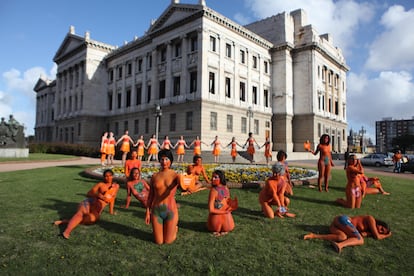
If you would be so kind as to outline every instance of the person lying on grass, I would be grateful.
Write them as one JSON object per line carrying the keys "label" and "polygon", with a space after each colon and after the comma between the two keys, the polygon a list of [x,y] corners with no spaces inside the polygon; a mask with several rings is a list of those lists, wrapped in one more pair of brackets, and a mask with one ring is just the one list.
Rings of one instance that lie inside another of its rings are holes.
{"label": "person lying on grass", "polygon": [[[282,163],[278,162],[272,166],[272,176],[267,179],[263,188],[259,194],[259,202],[261,206],[262,211],[266,217],[273,219],[276,216],[283,218],[284,216],[291,217],[295,217],[295,214],[289,212],[286,203],[291,202],[288,200],[286,200],[285,196],[286,186],[288,185],[283,177],[285,171],[285,167]],[[272,206],[277,206],[277,210],[273,210]]]}
{"label": "person lying on grass", "polygon": [[384,222],[375,218],[370,215],[364,215],[349,217],[345,215],[341,215],[334,218],[333,222],[330,226],[330,234],[320,234],[310,233],[305,235],[303,239],[305,240],[312,239],[319,239],[331,241],[336,251],[340,253],[344,247],[362,245],[364,244],[364,237],[372,237],[378,240],[384,239],[391,236],[390,227]]}
{"label": "person lying on grass", "polygon": [[65,219],[63,220],[58,220],[54,222],[54,225],[68,224],[62,235],[65,239],[69,239],[71,232],[80,224],[84,224],[86,225],[93,224],[99,220],[101,214],[105,207],[109,204],[109,213],[113,215],[114,213],[114,205],[117,194],[119,189],[119,185],[113,182],[113,171],[109,169],[105,170],[103,174],[104,182],[100,182],[92,187],[92,189],[88,191],[87,198],[79,204],[77,212],[73,216],[70,220]]}

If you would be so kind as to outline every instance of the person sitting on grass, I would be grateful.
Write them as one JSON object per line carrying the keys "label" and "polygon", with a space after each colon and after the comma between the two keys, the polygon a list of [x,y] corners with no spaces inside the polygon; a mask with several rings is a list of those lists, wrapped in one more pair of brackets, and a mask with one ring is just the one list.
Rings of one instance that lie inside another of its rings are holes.
{"label": "person sitting on grass", "polygon": [[346,169],[347,184],[345,189],[346,199],[338,198],[335,202],[340,204],[347,208],[360,208],[361,206],[363,195],[363,190],[361,184],[361,177],[360,177],[363,172],[362,167],[358,166],[358,161],[355,155],[350,155],[348,158],[348,165]]}
{"label": "person sitting on grass", "polygon": [[215,170],[212,175],[212,187],[209,194],[208,204],[209,212],[207,223],[208,231],[213,232],[213,235],[217,237],[225,235],[229,232],[233,230],[235,226],[234,221],[232,216],[232,212],[238,208],[238,201],[236,196],[235,199],[231,199],[230,195],[230,191],[226,185],[225,173],[220,170]]}
{"label": "person sitting on grass", "polygon": [[333,222],[330,226],[330,234],[320,234],[310,233],[305,235],[303,239],[305,240],[312,239],[319,239],[331,241],[336,251],[340,253],[344,247],[362,245],[364,244],[364,237],[372,237],[378,240],[384,239],[391,236],[390,227],[384,222],[375,218],[370,215],[362,215],[351,217],[345,215],[341,215],[334,218]]}
{"label": "person sitting on grass", "polygon": [[[261,206],[262,211],[266,217],[273,219],[275,215],[281,218],[285,216],[294,218],[295,214],[289,213],[287,207],[285,204],[285,198],[286,182],[283,176],[285,172],[285,166],[279,162],[272,165],[272,176],[266,180],[265,185],[259,194],[259,202]],[[272,207],[274,204],[278,208],[274,211]]]}
{"label": "person sitting on grass", "polygon": [[58,220],[54,222],[54,225],[68,224],[62,235],[65,239],[69,239],[71,233],[79,224],[83,224],[88,225],[93,224],[99,220],[101,214],[108,203],[109,205],[109,213],[114,215],[114,205],[117,194],[119,189],[119,185],[113,182],[113,171],[108,169],[104,171],[103,175],[104,181],[97,184],[93,186],[91,190],[89,190],[87,194],[87,198],[79,204],[78,209],[74,216],[69,220],[66,219],[62,220]]}
{"label": "person sitting on grass", "polygon": [[131,171],[133,168],[137,168],[141,169],[142,163],[141,165],[141,160],[138,159],[138,154],[136,150],[133,150],[131,153],[131,158],[127,160],[126,160],[124,168],[125,176],[128,180],[129,179]]}
{"label": "person sitting on grass", "polygon": [[181,191],[182,189],[181,195],[187,195],[191,194],[207,189],[207,188],[202,185],[202,183],[198,181],[198,177],[199,176],[192,172],[194,172],[194,166],[190,164],[187,168],[187,173],[185,174],[181,174],[179,175],[180,181],[179,180],[180,184]]}
{"label": "person sitting on grass", "polygon": [[127,191],[126,203],[125,206],[120,206],[123,208],[128,209],[130,205],[131,199],[131,193],[138,200],[139,200],[144,207],[145,209],[147,206],[147,204],[150,188],[149,184],[143,179],[141,177],[141,173],[139,168],[133,168],[131,171],[126,185]]}

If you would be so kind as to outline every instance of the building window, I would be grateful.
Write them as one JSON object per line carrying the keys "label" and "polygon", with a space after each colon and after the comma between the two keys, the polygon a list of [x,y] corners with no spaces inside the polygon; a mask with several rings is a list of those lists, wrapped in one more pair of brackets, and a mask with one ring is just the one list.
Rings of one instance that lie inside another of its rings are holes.
{"label": "building window", "polygon": [[269,92],[266,88],[264,91],[264,105],[265,107],[269,107]]}
{"label": "building window", "polygon": [[244,50],[240,50],[240,63],[245,64],[245,51]]}
{"label": "building window", "polygon": [[129,77],[132,73],[132,65],[130,61],[127,65],[127,74]]}
{"label": "building window", "polygon": [[119,134],[119,123],[117,122],[115,122],[114,129],[114,133],[115,135]]}
{"label": "building window", "polygon": [[160,62],[165,62],[166,60],[167,50],[165,47],[161,49],[160,52]]}
{"label": "building window", "polygon": [[246,100],[246,84],[244,82],[240,82],[240,101],[244,101],[243,102]]}
{"label": "building window", "polygon": [[176,44],[175,42],[174,53],[174,57],[181,57],[181,42],[177,42]]}
{"label": "building window", "polygon": [[211,112],[210,115],[210,130],[217,130],[217,113],[215,112]]}
{"label": "building window", "polygon": [[77,129],[78,130],[77,133],[78,131],[78,136],[82,135],[81,134],[81,124],[79,121]]}
{"label": "building window", "polygon": [[195,93],[197,90],[197,72],[191,72],[190,75],[190,93]]}
{"label": "building window", "polygon": [[142,72],[142,68],[143,60],[141,57],[139,60],[138,58],[137,67],[137,72]]}
{"label": "building window", "polygon": [[231,58],[231,52],[232,48],[231,50],[231,44],[227,43],[226,44],[226,50],[225,54],[226,52],[226,57]]}
{"label": "building window", "polygon": [[193,128],[193,112],[191,111],[187,112],[186,113],[186,130],[192,130]]}
{"label": "building window", "polygon": [[259,135],[259,120],[255,119],[254,122],[254,133],[255,135]]}
{"label": "building window", "polygon": [[241,117],[241,133],[247,133],[247,118],[245,117]]}
{"label": "building window", "polygon": [[145,133],[149,133],[149,118],[146,118],[145,121]]}
{"label": "building window", "polygon": [[112,69],[109,71],[109,82],[113,82],[114,78],[114,73]]}
{"label": "building window", "polygon": [[227,115],[227,132],[233,132],[233,116],[231,115]]}
{"label": "building window", "polygon": [[159,83],[159,99],[164,99],[166,96],[166,82],[165,80],[161,80]]}
{"label": "building window", "polygon": [[254,86],[252,88],[252,102],[253,104],[257,104],[258,100],[257,102],[257,88],[258,87]]}
{"label": "building window", "polygon": [[128,121],[124,121],[124,131],[125,131],[129,129],[128,125]]}
{"label": "building window", "polygon": [[119,66],[118,69],[118,79],[122,79],[122,66]]}
{"label": "building window", "polygon": [[174,113],[170,114],[170,118],[169,129],[171,131],[176,131],[176,115],[177,114]]}
{"label": "building window", "polygon": [[264,69],[265,73],[269,73],[268,62],[266,61],[264,61]]}
{"label": "building window", "polygon": [[151,100],[151,85],[147,85],[147,102],[148,104]]}
{"label": "building window", "polygon": [[136,105],[140,105],[142,102],[142,85],[137,85],[136,88]]}
{"label": "building window", "polygon": [[225,93],[226,97],[231,98],[231,79],[226,77],[225,80]]}
{"label": "building window", "polygon": [[209,91],[211,94],[215,94],[215,73],[211,72],[209,72]]}
{"label": "building window", "polygon": [[126,107],[130,107],[131,105],[131,89],[128,89],[126,92]]}
{"label": "building window", "polygon": [[255,56],[253,56],[253,63],[252,67],[255,69],[257,69],[257,57]]}
{"label": "building window", "polygon": [[173,96],[177,96],[180,95],[180,76],[176,76],[178,77],[174,77],[173,82]]}
{"label": "building window", "polygon": [[198,47],[197,36],[194,36],[190,38],[190,51],[193,52],[197,51],[198,49]]}
{"label": "building window", "polygon": [[118,93],[117,96],[117,104],[119,110],[122,106],[122,93]]}
{"label": "building window", "polygon": [[147,58],[146,64],[147,68],[147,70],[150,70],[152,67],[152,57],[151,53],[148,53]]}
{"label": "building window", "polygon": [[210,36],[210,50],[214,52],[216,52],[216,38],[212,36]]}
{"label": "building window", "polygon": [[140,120],[136,119],[134,121],[134,134],[138,134],[139,132],[139,121]]}

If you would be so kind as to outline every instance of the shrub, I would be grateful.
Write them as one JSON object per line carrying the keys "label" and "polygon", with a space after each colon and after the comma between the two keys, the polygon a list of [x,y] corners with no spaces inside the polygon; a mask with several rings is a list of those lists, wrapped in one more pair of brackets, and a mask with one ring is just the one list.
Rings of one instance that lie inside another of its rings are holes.
{"label": "shrub", "polygon": [[99,157],[100,153],[98,148],[92,147],[85,145],[79,144],[57,143],[29,143],[29,153],[40,153],[59,154],[79,156],[95,157]]}

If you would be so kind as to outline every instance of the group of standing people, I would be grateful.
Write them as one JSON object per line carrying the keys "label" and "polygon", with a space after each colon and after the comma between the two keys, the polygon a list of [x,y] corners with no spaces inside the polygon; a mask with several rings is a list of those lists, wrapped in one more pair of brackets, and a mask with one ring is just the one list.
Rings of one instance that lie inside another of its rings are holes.
{"label": "group of standing people", "polygon": [[[125,130],[124,134],[117,140],[115,138],[113,132],[104,132],[101,138],[101,144],[100,148],[101,156],[101,166],[113,165],[116,147],[120,144],[120,150],[122,153],[122,166],[125,165],[128,153],[131,152],[131,146],[136,149],[138,160],[143,160],[146,149],[148,154],[147,162],[153,160],[158,161],[157,156],[159,150],[171,150],[175,149],[177,156],[177,162],[184,162],[185,150],[193,147],[193,156],[201,155],[201,148],[202,144],[212,147],[212,154],[214,157],[214,162],[219,164],[221,152],[223,146],[217,135],[210,144],[208,144],[200,140],[199,135],[188,145],[182,134],[174,145],[167,134],[161,144],[158,141],[155,134],[153,134],[146,144],[143,135],[140,135],[136,142],[129,136],[128,130]],[[269,164],[272,158],[272,153],[270,137],[266,137],[264,144],[260,146],[250,132],[243,146],[237,142],[235,137],[228,143],[226,147],[231,147],[230,154],[234,163],[238,153],[237,146],[247,150],[249,162],[254,163],[254,156],[256,149],[264,148],[264,154],[266,159],[266,163]]]}

